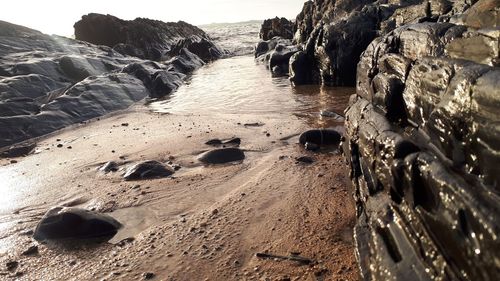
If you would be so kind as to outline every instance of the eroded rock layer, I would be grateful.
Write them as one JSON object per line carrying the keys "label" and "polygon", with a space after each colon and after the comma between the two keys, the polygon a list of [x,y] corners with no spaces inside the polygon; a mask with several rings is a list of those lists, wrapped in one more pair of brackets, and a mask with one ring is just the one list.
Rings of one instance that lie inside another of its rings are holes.
{"label": "eroded rock layer", "polygon": [[[464,9],[449,17],[449,22],[430,22],[405,24],[374,40],[363,53],[357,68],[357,93],[352,98],[346,113],[346,139],[342,145],[351,169],[351,176],[355,191],[358,220],[355,232],[358,260],[364,280],[497,280],[500,256],[498,236],[500,225],[497,218],[500,214],[500,170],[497,165],[500,161],[500,76],[498,43],[500,38],[500,31],[497,24],[487,19],[488,15],[498,12],[498,7],[490,10],[492,1],[479,1],[469,9]],[[479,23],[469,17],[470,13],[484,13],[486,18]],[[457,2],[449,4],[444,11],[458,9]]]}

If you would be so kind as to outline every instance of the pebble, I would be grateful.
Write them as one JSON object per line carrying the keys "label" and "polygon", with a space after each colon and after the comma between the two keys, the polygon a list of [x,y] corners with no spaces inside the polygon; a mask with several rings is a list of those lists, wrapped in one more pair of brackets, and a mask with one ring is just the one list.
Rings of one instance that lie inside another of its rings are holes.
{"label": "pebble", "polygon": [[18,163],[18,161],[16,160],[11,160],[10,163],[13,164]]}
{"label": "pebble", "polygon": [[58,144],[57,147],[60,148],[64,146],[62,144]]}
{"label": "pebble", "polygon": [[27,250],[22,253],[22,255],[27,256],[37,255],[38,253],[38,246],[34,245],[30,246]]}
{"label": "pebble", "polygon": [[147,272],[143,274],[144,280],[149,280],[154,278],[155,276],[155,274],[151,272]]}
{"label": "pebble", "polygon": [[302,156],[295,159],[299,162],[310,164],[314,162],[314,159],[308,156]]}
{"label": "pebble", "polygon": [[18,267],[19,263],[16,261],[9,261],[6,263],[6,267],[8,271],[13,271]]}

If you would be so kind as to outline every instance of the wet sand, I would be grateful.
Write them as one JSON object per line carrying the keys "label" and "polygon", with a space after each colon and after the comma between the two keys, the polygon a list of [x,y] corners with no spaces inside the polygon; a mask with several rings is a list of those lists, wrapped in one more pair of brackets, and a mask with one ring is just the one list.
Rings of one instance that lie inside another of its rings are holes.
{"label": "wet sand", "polygon": [[[35,154],[22,158],[0,160],[0,180],[3,184],[0,204],[0,279],[17,278],[21,280],[141,280],[149,276],[157,280],[358,280],[351,232],[356,217],[346,167],[338,151],[307,152],[298,143],[298,134],[312,127],[324,126],[324,120],[313,114],[254,113],[240,114],[217,112],[195,114],[185,113],[153,113],[149,108],[139,105],[121,114],[68,129],[40,141]],[[110,243],[70,247],[36,243],[30,235],[41,216],[50,208],[58,205],[82,207],[108,213],[125,225]],[[182,167],[171,178],[125,182],[122,178],[123,171],[105,174],[96,170],[106,161],[117,161],[124,168],[140,160],[170,161]],[[247,157],[243,162],[216,166],[203,166],[197,160],[198,155],[213,148],[203,143],[214,138],[224,139],[240,137]],[[263,259],[255,256],[260,252],[286,256],[297,253],[314,261],[309,265],[275,259]],[[311,164],[297,163],[296,158],[305,155],[312,156],[316,161]],[[38,255],[23,255],[24,250],[38,245]],[[9,261],[18,261],[18,266],[8,271],[5,267]],[[245,126],[246,123],[259,123],[263,126]]]}

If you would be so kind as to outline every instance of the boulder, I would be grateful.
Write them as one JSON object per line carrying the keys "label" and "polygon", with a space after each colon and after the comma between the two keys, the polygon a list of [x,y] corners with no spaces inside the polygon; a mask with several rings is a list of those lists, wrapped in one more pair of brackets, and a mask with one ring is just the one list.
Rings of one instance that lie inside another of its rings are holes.
{"label": "boulder", "polygon": [[215,149],[202,154],[198,159],[201,162],[205,164],[223,164],[232,162],[241,161],[245,159],[245,154],[241,149],[237,148],[222,148],[220,149]]}
{"label": "boulder", "polygon": [[63,240],[102,239],[103,241],[108,240],[116,234],[121,226],[119,222],[107,215],[83,209],[70,207],[55,207],[48,211],[41,219],[36,228],[33,236],[36,240],[40,241],[55,240],[53,241]]}
{"label": "boulder", "polygon": [[161,178],[171,176],[174,172],[172,169],[168,168],[164,165],[157,161],[151,160],[149,161],[145,161],[135,164],[127,169],[124,175],[124,179],[128,181],[133,180],[149,179],[156,178]]}
{"label": "boulder", "polygon": [[339,145],[341,138],[341,134],[335,130],[329,129],[316,129],[312,130],[309,130],[301,134],[299,138],[299,142],[303,145],[307,144],[305,143],[315,144],[319,146],[330,145]]}

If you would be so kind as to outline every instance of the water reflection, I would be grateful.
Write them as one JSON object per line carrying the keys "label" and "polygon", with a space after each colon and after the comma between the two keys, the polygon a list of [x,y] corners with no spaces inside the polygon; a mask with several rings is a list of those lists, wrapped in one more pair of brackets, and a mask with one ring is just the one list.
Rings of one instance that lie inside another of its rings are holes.
{"label": "water reflection", "polygon": [[354,92],[354,88],[343,88],[321,87],[316,85],[302,86],[293,88],[286,77],[271,78],[271,74],[264,65],[256,64],[253,57],[243,56],[220,60],[199,70],[191,77],[188,83],[167,99],[149,104],[153,111],[164,113],[193,114],[208,115],[216,113],[233,114],[277,114],[294,115],[302,119],[313,127],[324,127],[340,125],[337,119],[318,115],[321,110],[333,111],[342,115],[350,95]]}
{"label": "water reflection", "polygon": [[350,95],[355,94],[355,88],[345,87],[331,87],[312,85],[308,85],[306,86],[300,86],[292,88],[295,100],[297,101],[298,105],[294,111],[294,115],[305,120],[311,127],[325,128],[328,127],[334,127],[342,124],[343,120],[329,116],[322,115],[319,113],[323,111],[333,113],[344,116],[344,111],[348,103]]}

